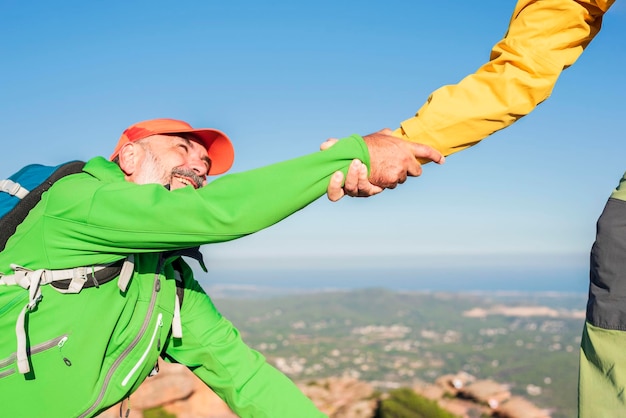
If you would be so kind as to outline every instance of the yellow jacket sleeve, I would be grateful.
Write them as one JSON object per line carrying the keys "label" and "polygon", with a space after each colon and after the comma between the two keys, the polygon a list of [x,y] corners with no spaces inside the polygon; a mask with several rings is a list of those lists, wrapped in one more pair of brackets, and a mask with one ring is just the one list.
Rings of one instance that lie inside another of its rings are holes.
{"label": "yellow jacket sleeve", "polygon": [[414,117],[404,121],[393,134],[409,140],[429,145],[448,155],[472,146],[493,133],[510,125],[533,110],[539,103],[548,98],[559,76],[564,69],[573,64],[600,29],[603,16],[615,0],[519,0],[512,16],[506,36],[493,47],[489,61],[457,84],[444,86],[433,92]]}

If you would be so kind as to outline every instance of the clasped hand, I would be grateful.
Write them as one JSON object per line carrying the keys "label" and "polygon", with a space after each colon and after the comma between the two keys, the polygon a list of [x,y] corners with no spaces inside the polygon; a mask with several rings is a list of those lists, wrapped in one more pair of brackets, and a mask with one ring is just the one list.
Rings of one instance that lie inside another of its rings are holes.
{"label": "clasped hand", "polygon": [[[387,128],[363,137],[370,155],[370,171],[369,175],[365,164],[358,160],[352,161],[344,182],[344,174],[340,171],[335,172],[331,178],[327,191],[328,199],[334,202],[346,195],[356,197],[368,197],[379,193],[388,188],[392,189],[405,182],[408,177],[419,177],[422,173],[422,168],[417,158],[423,158],[441,164],[445,163],[445,157],[438,151],[428,146],[410,142],[400,139],[391,135],[391,130]],[[338,139],[331,138],[321,144],[320,149],[324,150],[334,145]]]}

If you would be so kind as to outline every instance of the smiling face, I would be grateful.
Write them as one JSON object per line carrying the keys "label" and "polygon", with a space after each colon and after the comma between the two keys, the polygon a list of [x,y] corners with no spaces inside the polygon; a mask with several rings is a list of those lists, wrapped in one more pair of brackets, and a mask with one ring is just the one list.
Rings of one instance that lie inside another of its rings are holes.
{"label": "smiling face", "polygon": [[126,176],[126,180],[140,184],[154,183],[169,186],[170,190],[181,188],[189,185],[197,189],[206,184],[206,176],[210,168],[211,163],[206,150],[203,145],[191,137],[186,137],[179,135],[154,135],[141,140],[127,144],[121,150],[119,156],[119,163]]}

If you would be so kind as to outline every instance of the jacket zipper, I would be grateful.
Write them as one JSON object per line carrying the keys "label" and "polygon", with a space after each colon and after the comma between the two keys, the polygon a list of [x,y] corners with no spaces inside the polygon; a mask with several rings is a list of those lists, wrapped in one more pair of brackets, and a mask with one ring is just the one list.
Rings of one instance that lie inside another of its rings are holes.
{"label": "jacket zipper", "polygon": [[151,298],[146,317],[138,334],[132,342],[115,361],[107,373],[101,390],[95,402],[84,412],[78,417],[82,418],[87,416],[95,410],[103,399],[111,379],[114,373],[129,354],[132,351],[142,338],[146,331],[156,303],[156,296],[160,289],[160,281],[159,276],[163,263],[162,256],[159,261],[157,270],[155,276]]}
{"label": "jacket zipper", "polygon": [[163,326],[162,313],[159,313],[150,342],[148,346],[144,352],[141,357],[121,383],[122,387],[125,387],[130,379],[136,372],[138,368],[142,365],[146,358],[152,348],[154,341],[159,330],[159,328]]}
{"label": "jacket zipper", "polygon": [[[61,341],[65,342],[67,339],[67,333],[51,340],[38,344],[30,348],[29,352],[30,352],[29,356],[45,351],[58,345]],[[0,368],[3,368],[15,362],[16,360],[16,354],[14,353],[7,358],[0,360]],[[14,373],[16,370],[12,369],[0,372],[0,378],[8,376]]]}

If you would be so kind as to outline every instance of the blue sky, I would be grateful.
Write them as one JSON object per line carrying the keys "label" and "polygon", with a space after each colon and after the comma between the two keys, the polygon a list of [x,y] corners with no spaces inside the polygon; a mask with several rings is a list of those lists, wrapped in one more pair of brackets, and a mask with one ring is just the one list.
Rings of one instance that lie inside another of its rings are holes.
{"label": "blue sky", "polygon": [[[359,2],[354,1],[274,2],[270,4],[248,1],[29,2],[8,0],[0,4],[0,50],[2,54],[0,116],[3,139],[1,177],[30,162],[53,164],[70,159],[87,159],[95,155],[109,155],[122,130],[136,121],[158,117],[182,118],[195,126],[220,128],[231,136],[236,148],[235,172],[314,152],[325,138],[367,133],[386,127],[396,128],[399,122],[413,115],[434,88],[455,83],[487,60],[491,46],[504,34],[515,2],[510,0],[417,2],[413,1]],[[333,205],[324,198],[284,222],[252,237],[207,248],[210,265],[222,268],[247,266],[252,269],[273,267],[351,268],[397,266],[418,271],[452,268],[463,271],[506,267],[511,269],[585,266],[597,219],[608,196],[626,169],[625,119],[626,4],[618,1],[605,18],[604,28],[578,62],[562,76],[551,98],[532,114],[467,151],[451,156],[444,166],[426,165],[422,178],[412,179],[397,189],[369,199],[345,199]]]}

